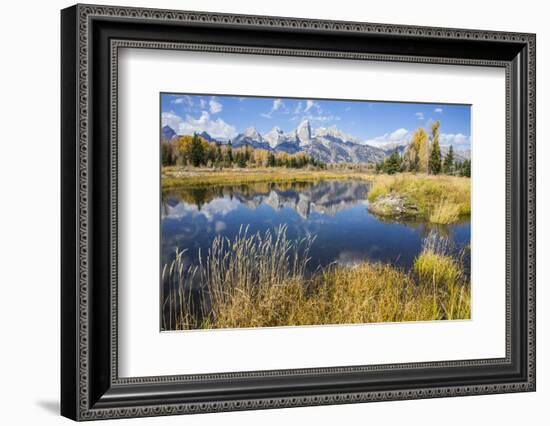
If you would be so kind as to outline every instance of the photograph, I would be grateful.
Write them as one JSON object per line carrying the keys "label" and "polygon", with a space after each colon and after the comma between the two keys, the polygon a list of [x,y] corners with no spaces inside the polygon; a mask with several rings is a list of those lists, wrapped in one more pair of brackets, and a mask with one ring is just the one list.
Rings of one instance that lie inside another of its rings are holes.
{"label": "photograph", "polygon": [[161,181],[160,318],[162,331],[349,324],[471,319],[470,243],[471,185],[471,105],[326,99],[315,99],[179,93],[160,93],[160,165]]}

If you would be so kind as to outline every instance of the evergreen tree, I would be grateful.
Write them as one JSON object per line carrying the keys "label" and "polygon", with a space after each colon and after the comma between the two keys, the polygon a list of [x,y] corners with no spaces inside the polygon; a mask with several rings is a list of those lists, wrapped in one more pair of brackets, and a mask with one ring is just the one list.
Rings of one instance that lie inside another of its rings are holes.
{"label": "evergreen tree", "polygon": [[231,166],[234,160],[233,157],[232,147],[232,143],[230,139],[228,142],[227,149],[227,160],[229,164],[229,166]]}
{"label": "evergreen tree", "polygon": [[223,155],[220,142],[217,142],[216,145],[215,164],[218,165],[222,163],[223,161]]}
{"label": "evergreen tree", "polygon": [[447,154],[445,157],[443,164],[443,173],[447,174],[451,174],[453,173],[454,159],[453,147],[451,145]]}
{"label": "evergreen tree", "polygon": [[467,159],[462,163],[462,170],[461,175],[463,176],[470,177],[471,175],[471,160]]}
{"label": "evergreen tree", "polygon": [[432,134],[432,141],[430,155],[428,165],[428,169],[429,173],[436,175],[441,172],[441,151],[439,143],[439,132],[440,122],[436,121],[431,124]]}
{"label": "evergreen tree", "polygon": [[398,173],[401,167],[401,159],[396,149],[385,161],[385,163],[383,167],[383,171],[388,174],[393,174]]}
{"label": "evergreen tree", "polygon": [[289,167],[292,168],[297,168],[298,166],[296,159],[294,156],[292,156],[289,163]]}
{"label": "evergreen tree", "polygon": [[237,151],[235,155],[235,162],[237,163],[238,167],[242,168],[246,167],[246,160],[245,153],[241,152],[242,151]]}
{"label": "evergreen tree", "polygon": [[455,159],[454,168],[455,174],[460,174],[461,172],[461,165],[460,161],[456,160]]}
{"label": "evergreen tree", "polygon": [[267,166],[270,167],[274,167],[276,166],[276,162],[275,155],[271,152],[269,152],[267,160]]}
{"label": "evergreen tree", "polygon": [[191,162],[194,167],[199,167],[200,165],[205,163],[205,154],[203,145],[197,134],[195,133],[191,142],[190,153],[190,158]]}

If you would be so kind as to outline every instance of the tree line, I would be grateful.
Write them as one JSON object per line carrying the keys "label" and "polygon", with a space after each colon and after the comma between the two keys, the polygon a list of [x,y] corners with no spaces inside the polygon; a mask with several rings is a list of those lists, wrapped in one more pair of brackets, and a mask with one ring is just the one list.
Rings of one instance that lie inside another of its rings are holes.
{"label": "tree line", "polygon": [[375,169],[377,173],[381,173],[394,174],[400,172],[425,173],[436,175],[443,174],[465,176],[470,177],[471,171],[471,160],[467,159],[463,161],[455,159],[453,148],[451,144],[446,155],[442,157],[439,141],[440,133],[439,134],[440,122],[436,121],[431,124],[431,136],[422,128],[417,129],[412,136],[411,140],[402,157],[397,150],[381,162],[377,163]]}
{"label": "tree line", "polygon": [[231,141],[225,144],[218,142],[210,142],[196,134],[190,135],[183,135],[172,141],[161,140],[161,161],[163,166],[170,166],[174,165],[200,167],[274,167],[303,168],[309,166],[319,168],[326,168],[325,163],[319,161],[307,154],[302,152],[291,154],[284,152],[275,153],[262,148],[254,148],[249,145],[233,148]]}

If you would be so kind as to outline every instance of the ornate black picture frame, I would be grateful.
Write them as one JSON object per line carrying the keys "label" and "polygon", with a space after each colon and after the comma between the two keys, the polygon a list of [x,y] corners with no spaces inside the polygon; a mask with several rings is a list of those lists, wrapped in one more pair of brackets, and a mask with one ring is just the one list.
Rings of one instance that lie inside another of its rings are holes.
{"label": "ornate black picture frame", "polygon": [[[84,5],[76,5],[61,12],[62,84],[62,184],[62,267],[61,300],[62,339],[61,414],[75,420],[86,420],[377,401],[529,391],[535,391],[535,34],[516,33],[347,22]],[[502,67],[506,72],[506,177],[506,265],[506,354],[505,358],[367,366],[328,366],[324,368],[173,376],[120,378],[118,374],[117,281],[117,52],[120,47],[187,50],[365,60]]]}

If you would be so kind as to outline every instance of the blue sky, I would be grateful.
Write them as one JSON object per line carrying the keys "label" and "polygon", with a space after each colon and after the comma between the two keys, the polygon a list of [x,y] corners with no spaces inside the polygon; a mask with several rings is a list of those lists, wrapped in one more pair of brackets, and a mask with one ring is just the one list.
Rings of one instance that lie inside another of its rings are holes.
{"label": "blue sky", "polygon": [[276,126],[287,132],[295,129],[302,120],[309,119],[312,128],[335,126],[342,131],[355,137],[366,143],[379,146],[389,143],[406,141],[415,129],[422,127],[428,129],[431,121],[440,120],[441,144],[446,145],[452,144],[459,149],[470,149],[471,121],[469,105],[359,101],[238,96],[175,94],[161,93],[161,125],[169,125],[179,134],[207,131],[211,136],[221,139],[233,138],[247,127],[255,127],[262,135]]}

